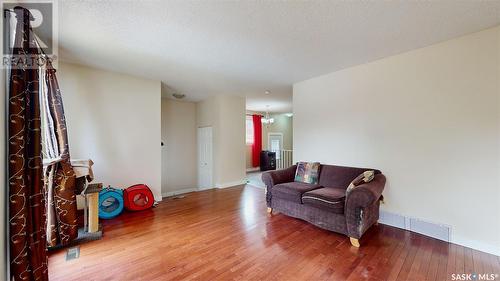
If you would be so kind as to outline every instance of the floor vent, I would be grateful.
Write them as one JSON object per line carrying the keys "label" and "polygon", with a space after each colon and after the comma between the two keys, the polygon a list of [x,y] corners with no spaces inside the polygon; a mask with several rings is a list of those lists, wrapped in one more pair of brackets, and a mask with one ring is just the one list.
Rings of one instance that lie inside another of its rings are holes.
{"label": "floor vent", "polygon": [[73,247],[68,249],[66,255],[66,261],[72,260],[74,259],[78,259],[80,255],[80,248],[78,245],[77,247]]}
{"label": "floor vent", "polygon": [[441,240],[448,242],[450,242],[451,227],[449,226],[426,221],[415,218],[405,216],[384,211],[380,211],[380,215],[379,220],[380,223],[392,226],[411,231],[418,233]]}
{"label": "floor vent", "polygon": [[450,227],[445,225],[429,222],[413,218],[410,218],[409,230],[415,232],[428,236],[441,240],[448,242],[450,242]]}

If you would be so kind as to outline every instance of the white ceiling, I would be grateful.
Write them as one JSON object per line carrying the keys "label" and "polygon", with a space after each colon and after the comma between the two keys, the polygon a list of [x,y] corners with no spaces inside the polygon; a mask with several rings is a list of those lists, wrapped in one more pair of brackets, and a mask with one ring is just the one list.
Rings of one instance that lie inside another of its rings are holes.
{"label": "white ceiling", "polygon": [[[177,92],[185,94],[187,100],[198,101],[215,94],[235,94],[247,97],[249,110],[264,111],[267,104],[271,105],[271,111],[282,112],[291,112],[291,95],[293,83],[351,66],[425,46],[500,24],[500,1],[288,1],[66,1],[59,1],[60,11],[59,47],[61,59],[92,66],[146,77],[162,81],[165,95]],[[271,90],[271,95],[265,95],[264,90]]]}

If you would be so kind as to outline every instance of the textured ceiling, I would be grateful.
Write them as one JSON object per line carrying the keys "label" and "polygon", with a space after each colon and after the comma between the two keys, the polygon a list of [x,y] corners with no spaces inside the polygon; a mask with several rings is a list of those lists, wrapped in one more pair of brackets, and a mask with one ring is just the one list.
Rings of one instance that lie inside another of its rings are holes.
{"label": "textured ceiling", "polygon": [[[500,1],[293,1],[70,1],[59,1],[60,13],[59,46],[61,59],[83,64],[160,80],[166,95],[176,92],[185,94],[187,100],[198,101],[210,95],[223,94],[234,94],[248,97],[247,110],[265,111],[265,104],[271,104],[271,111],[291,111],[291,95],[293,83],[333,71],[425,46],[500,24]],[[266,89],[272,91],[270,95],[263,94]]]}

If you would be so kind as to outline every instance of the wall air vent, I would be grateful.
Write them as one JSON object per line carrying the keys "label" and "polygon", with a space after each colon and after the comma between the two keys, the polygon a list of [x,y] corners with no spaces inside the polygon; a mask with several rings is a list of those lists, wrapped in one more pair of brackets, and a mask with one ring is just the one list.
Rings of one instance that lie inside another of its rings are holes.
{"label": "wall air vent", "polygon": [[447,225],[425,221],[420,219],[405,216],[381,210],[380,215],[379,221],[380,223],[404,229],[418,233],[441,240],[448,242],[450,242],[451,231],[451,227]]}

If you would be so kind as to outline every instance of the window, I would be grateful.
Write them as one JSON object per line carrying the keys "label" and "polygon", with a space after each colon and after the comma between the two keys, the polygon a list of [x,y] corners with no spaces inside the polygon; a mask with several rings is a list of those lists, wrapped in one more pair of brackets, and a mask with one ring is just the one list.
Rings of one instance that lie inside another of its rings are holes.
{"label": "window", "polygon": [[246,144],[253,144],[254,142],[254,130],[253,121],[253,117],[249,115],[247,115],[246,118]]}
{"label": "window", "polygon": [[279,151],[280,149],[280,141],[278,140],[271,140],[271,151]]}

